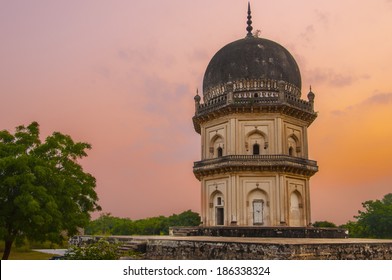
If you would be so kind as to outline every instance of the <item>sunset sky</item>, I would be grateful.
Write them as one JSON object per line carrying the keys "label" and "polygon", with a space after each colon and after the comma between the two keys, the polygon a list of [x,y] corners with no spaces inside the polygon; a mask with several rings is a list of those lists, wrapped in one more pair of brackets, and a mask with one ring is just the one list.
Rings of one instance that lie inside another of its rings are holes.
{"label": "sunset sky", "polygon": [[[96,177],[98,194],[103,211],[116,216],[134,219],[177,213],[190,209],[200,211],[200,184],[192,172],[193,162],[200,160],[200,136],[193,130],[194,98],[197,88],[201,89],[204,72],[212,56],[223,46],[246,35],[247,0],[201,0],[195,1],[173,0],[111,0],[69,0],[65,1],[41,0],[0,0],[0,129],[14,130],[16,126],[37,121],[40,125],[43,138],[56,130],[70,135],[76,140],[91,143],[93,148],[82,162],[85,169]],[[310,158],[318,162],[319,171],[311,180],[312,221],[327,220],[341,224],[353,218],[361,208],[361,202],[381,198],[392,191],[392,0],[333,0],[327,1],[283,0],[269,1],[251,0],[253,28],[261,30],[260,36],[278,42],[290,51],[300,67],[302,78],[302,98],[306,99],[310,84],[316,96],[315,109],[319,115],[309,129]]]}

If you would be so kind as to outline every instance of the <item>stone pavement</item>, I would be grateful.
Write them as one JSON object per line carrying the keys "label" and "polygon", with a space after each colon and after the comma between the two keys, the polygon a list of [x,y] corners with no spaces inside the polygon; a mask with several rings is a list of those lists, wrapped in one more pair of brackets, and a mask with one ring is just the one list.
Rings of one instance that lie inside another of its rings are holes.
{"label": "stone pavement", "polygon": [[64,255],[67,250],[68,249],[35,249],[32,251],[35,251],[43,253],[56,255],[60,256],[64,256]]}

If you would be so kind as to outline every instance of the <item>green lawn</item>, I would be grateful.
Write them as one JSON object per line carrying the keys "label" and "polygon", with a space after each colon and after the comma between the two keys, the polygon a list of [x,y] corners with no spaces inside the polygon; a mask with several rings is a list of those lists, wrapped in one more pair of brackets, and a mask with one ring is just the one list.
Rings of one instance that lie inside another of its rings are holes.
{"label": "green lawn", "polygon": [[[11,253],[9,259],[10,260],[46,260],[50,259],[50,258],[55,255],[49,254],[33,251],[21,252],[15,251],[11,251]],[[0,258],[3,254],[4,253],[0,251]]]}

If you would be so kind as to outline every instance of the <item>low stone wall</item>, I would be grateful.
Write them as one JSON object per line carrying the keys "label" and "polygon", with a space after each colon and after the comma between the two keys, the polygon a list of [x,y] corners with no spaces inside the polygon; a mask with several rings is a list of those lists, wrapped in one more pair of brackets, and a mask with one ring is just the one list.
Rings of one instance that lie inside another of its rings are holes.
{"label": "low stone wall", "polygon": [[355,241],[342,244],[285,244],[263,243],[222,242],[218,241],[214,242],[199,241],[169,240],[149,240],[145,257],[148,259],[176,259],[183,260],[187,259],[198,260],[214,259],[225,260],[392,260],[392,242],[388,243],[355,243]]}
{"label": "low stone wall", "polygon": [[177,236],[212,236],[235,237],[263,237],[286,238],[348,238],[348,232],[346,229],[338,228],[327,228],[305,227],[260,227],[254,226],[250,227],[236,226],[216,226],[212,227],[170,227],[170,235]]}
{"label": "low stone wall", "polygon": [[70,243],[74,245],[81,246],[95,242],[104,237],[110,242],[122,243],[120,249],[123,251],[129,251],[138,252],[143,259],[164,260],[278,260],[392,260],[392,240],[356,239],[326,239],[304,238],[248,238],[226,237],[189,236],[83,236],[75,236]]}

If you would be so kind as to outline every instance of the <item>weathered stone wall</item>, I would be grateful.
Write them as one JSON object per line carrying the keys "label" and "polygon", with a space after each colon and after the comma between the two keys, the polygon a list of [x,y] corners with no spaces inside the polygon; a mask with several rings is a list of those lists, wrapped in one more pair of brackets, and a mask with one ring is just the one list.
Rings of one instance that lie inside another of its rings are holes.
{"label": "weathered stone wall", "polygon": [[120,250],[138,252],[143,259],[189,260],[206,260],[210,259],[223,260],[392,260],[392,240],[352,239],[321,239],[309,238],[305,239],[291,238],[244,238],[222,237],[193,237],[185,236],[181,237],[157,236],[75,236],[70,243],[74,245],[81,246],[97,241],[101,238],[105,238],[110,242],[117,242],[121,243]]}
{"label": "weathered stone wall", "polygon": [[305,227],[258,227],[254,226],[250,227],[232,226],[216,226],[212,227],[170,227],[170,235],[177,236],[213,236],[236,237],[265,237],[288,238],[348,238],[348,230],[341,228],[327,228]]}
{"label": "weathered stone wall", "polygon": [[208,259],[231,260],[324,260],[392,260],[392,243],[359,243],[351,242],[343,244],[277,244],[255,243],[223,242],[189,241],[177,240],[149,240],[145,257],[148,259],[188,259],[203,260]]}

